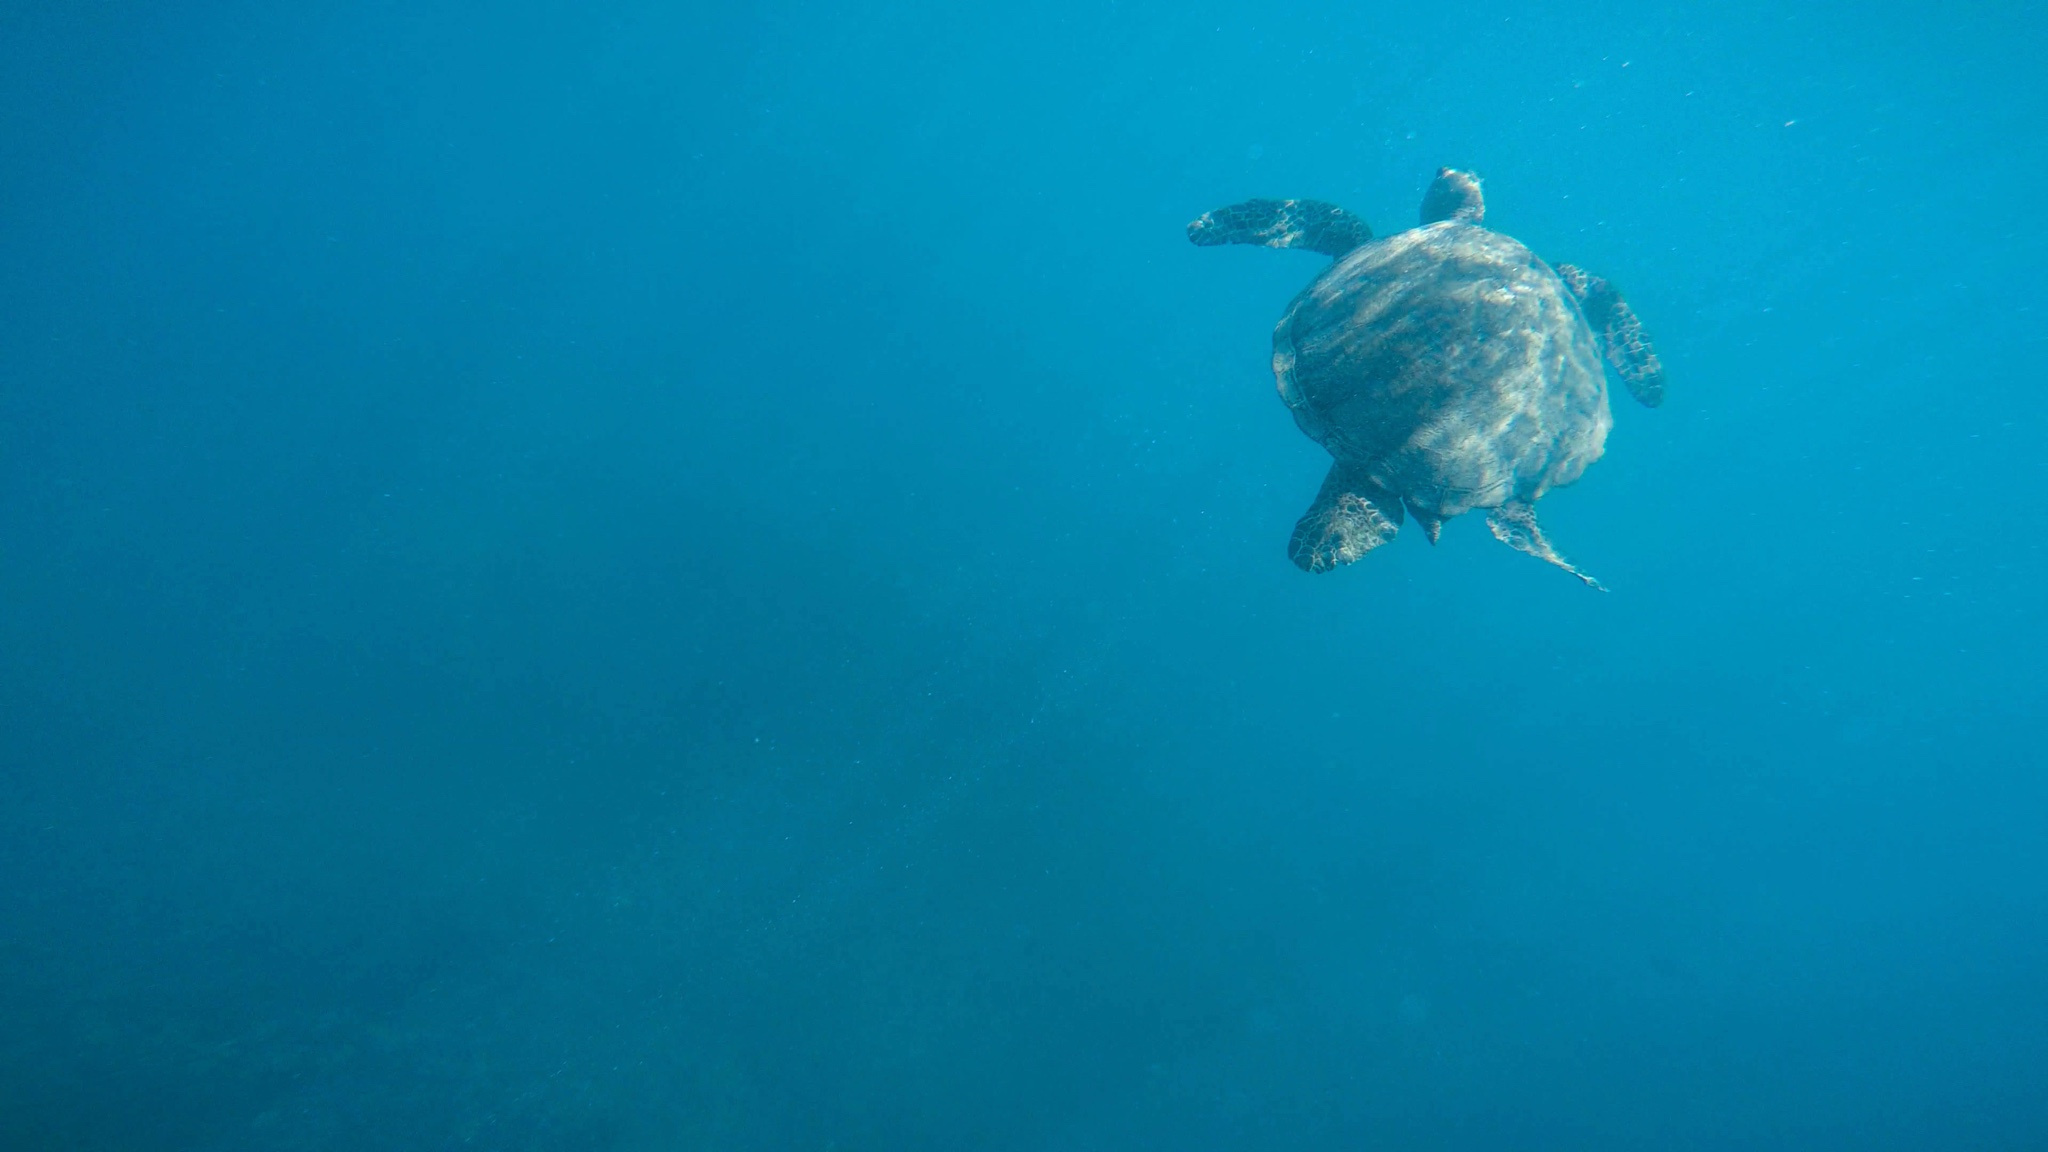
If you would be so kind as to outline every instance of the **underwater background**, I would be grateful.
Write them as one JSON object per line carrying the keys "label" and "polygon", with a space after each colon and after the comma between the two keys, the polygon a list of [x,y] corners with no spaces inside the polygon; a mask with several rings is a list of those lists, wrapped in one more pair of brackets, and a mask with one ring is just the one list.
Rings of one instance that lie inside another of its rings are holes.
{"label": "underwater background", "polygon": [[[0,1139],[4,1149],[2036,1149],[2048,1147],[2047,473],[2047,11],[2022,3],[1449,5],[578,3],[138,4],[11,0],[0,12]],[[1284,550],[1328,463],[1273,395],[1270,325],[1324,262],[1309,253],[1191,247],[1186,221],[1251,195],[1330,199],[1395,232],[1440,164],[1486,178],[1489,225],[1615,281],[1640,313],[1671,378],[1661,410],[1617,400],[1607,458],[1541,506],[1550,536],[1610,594],[1497,545],[1472,515],[1312,578]]]}

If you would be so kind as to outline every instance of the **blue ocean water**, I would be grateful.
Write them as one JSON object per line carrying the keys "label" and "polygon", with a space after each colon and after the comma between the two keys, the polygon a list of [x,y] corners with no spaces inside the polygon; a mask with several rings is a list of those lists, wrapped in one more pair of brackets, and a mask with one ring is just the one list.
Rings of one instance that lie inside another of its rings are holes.
{"label": "blue ocean water", "polygon": [[[2048,806],[2042,467],[2048,14],[2036,5],[1253,5],[1116,0],[1005,6],[584,3],[135,4],[13,0],[0,11],[0,1139],[6,1149],[2043,1149],[2048,1137]],[[1671,396],[1654,412],[1618,400],[1607,457],[1541,506],[1552,538],[1613,590],[1604,596],[1495,543],[1475,516],[1309,577],[1283,551],[1328,462],[1272,394],[1270,325],[1323,261],[1305,253],[1190,247],[1187,220],[1247,196],[1321,197],[1396,231],[1440,164],[1481,173],[1492,225],[1622,287],[1666,360]]]}

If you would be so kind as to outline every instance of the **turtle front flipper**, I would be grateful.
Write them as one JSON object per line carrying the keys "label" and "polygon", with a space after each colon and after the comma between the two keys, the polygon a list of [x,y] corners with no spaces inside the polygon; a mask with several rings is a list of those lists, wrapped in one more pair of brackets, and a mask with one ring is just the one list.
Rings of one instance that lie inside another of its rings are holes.
{"label": "turtle front flipper", "polygon": [[1253,199],[1209,212],[1187,225],[1188,238],[1196,245],[1253,244],[1276,248],[1306,249],[1335,257],[1349,252],[1374,238],[1370,229],[1362,219],[1333,204],[1312,200]]}
{"label": "turtle front flipper", "polygon": [[1536,557],[1561,568],[1596,590],[1607,590],[1596,579],[1567,562],[1548,542],[1537,523],[1532,504],[1516,501],[1494,508],[1487,519],[1489,529],[1498,540],[1517,550]]}
{"label": "turtle front flipper", "polygon": [[1404,520],[1401,498],[1377,485],[1360,470],[1349,468],[1341,461],[1332,466],[1312,506],[1296,525],[1289,543],[1289,557],[1295,565],[1308,572],[1322,572],[1357,561],[1367,552],[1393,538]]}
{"label": "turtle front flipper", "polygon": [[1598,337],[1604,355],[1633,396],[1646,407],[1659,407],[1663,396],[1663,368],[1632,309],[1608,281],[1569,264],[1559,264],[1555,270],[1578,301],[1588,321]]}

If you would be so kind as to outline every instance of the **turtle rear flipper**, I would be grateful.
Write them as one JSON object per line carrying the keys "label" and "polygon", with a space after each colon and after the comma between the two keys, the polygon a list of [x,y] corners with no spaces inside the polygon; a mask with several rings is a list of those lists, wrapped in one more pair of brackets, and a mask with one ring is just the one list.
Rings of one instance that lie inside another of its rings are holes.
{"label": "turtle rear flipper", "polygon": [[1336,257],[1351,251],[1374,238],[1364,220],[1333,204],[1312,200],[1253,199],[1209,212],[1187,225],[1189,240],[1196,245],[1253,244],[1276,248],[1305,249]]}
{"label": "turtle rear flipper", "polygon": [[1662,366],[1632,309],[1608,281],[1569,264],[1559,264],[1555,270],[1579,302],[1588,322],[1597,334],[1604,355],[1633,396],[1645,406],[1655,408],[1661,403],[1664,383]]}
{"label": "turtle rear flipper", "polygon": [[1313,574],[1358,561],[1364,554],[1393,538],[1403,522],[1402,499],[1373,483],[1362,471],[1351,469],[1340,461],[1332,466],[1313,505],[1296,525],[1289,543],[1289,557],[1297,567]]}
{"label": "turtle rear flipper", "polygon": [[1543,535],[1530,504],[1517,501],[1493,509],[1487,520],[1489,528],[1497,539],[1513,548],[1559,567],[1596,590],[1607,591],[1595,578],[1575,567],[1558,554]]}

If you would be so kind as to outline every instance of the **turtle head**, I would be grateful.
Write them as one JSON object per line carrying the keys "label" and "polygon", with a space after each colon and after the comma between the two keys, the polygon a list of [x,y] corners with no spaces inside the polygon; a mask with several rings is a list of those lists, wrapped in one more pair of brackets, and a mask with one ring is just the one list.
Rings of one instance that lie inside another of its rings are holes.
{"label": "turtle head", "polygon": [[1420,221],[1423,226],[1445,220],[1455,220],[1476,225],[1483,221],[1485,208],[1478,178],[1471,173],[1446,167],[1439,169],[1421,204]]}

